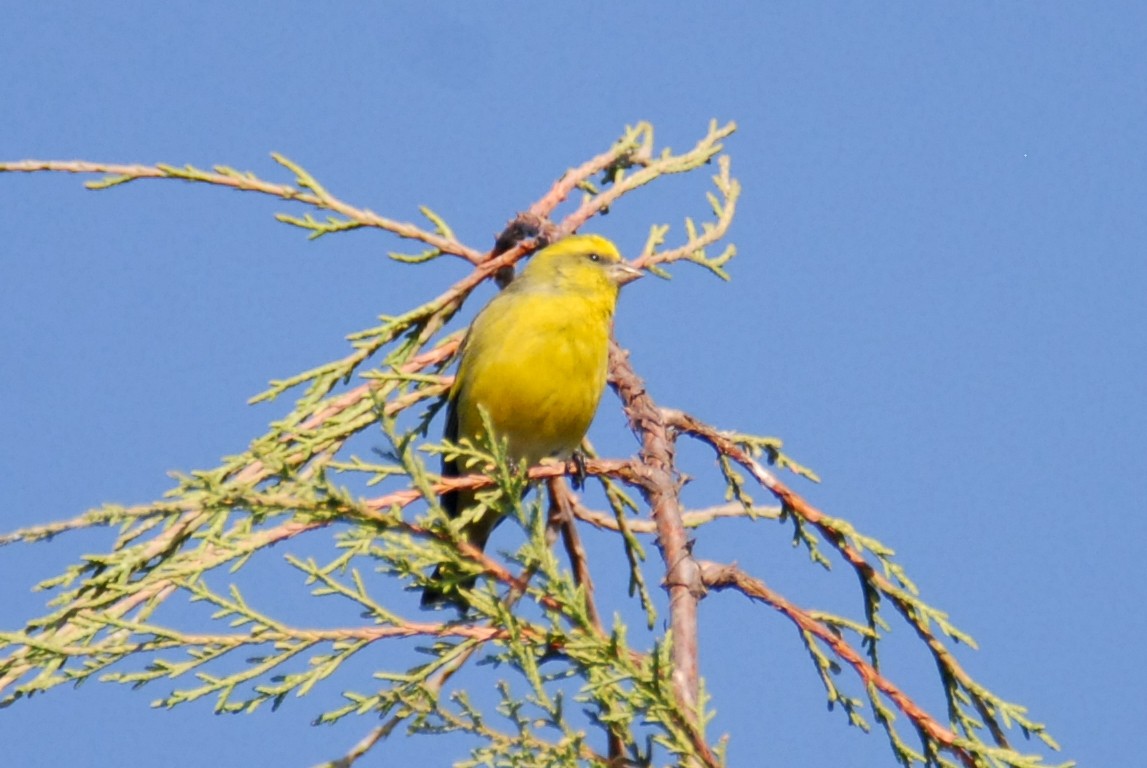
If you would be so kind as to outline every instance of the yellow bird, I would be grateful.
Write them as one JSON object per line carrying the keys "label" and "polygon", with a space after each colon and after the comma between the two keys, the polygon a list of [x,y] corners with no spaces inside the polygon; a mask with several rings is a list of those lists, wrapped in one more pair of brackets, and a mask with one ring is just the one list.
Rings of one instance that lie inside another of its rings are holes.
{"label": "yellow bird", "polygon": [[[624,263],[615,244],[600,236],[591,234],[567,237],[534,254],[521,274],[479,312],[463,342],[457,377],[449,394],[445,437],[452,441],[486,437],[480,408],[486,411],[497,439],[506,439],[510,457],[533,466],[546,457],[569,458],[582,441],[595,414],[606,380],[609,337],[620,286],[641,276],[641,271]],[[464,534],[471,543],[482,549],[500,518],[496,509],[469,524]],[[443,495],[443,505],[450,517],[457,517],[473,503],[474,493],[456,492]],[[483,471],[476,461],[444,461],[443,477]],[[422,607],[464,602],[428,587],[422,595]],[[472,587],[473,579],[459,583],[460,588]],[[441,579],[441,568],[431,578]]]}

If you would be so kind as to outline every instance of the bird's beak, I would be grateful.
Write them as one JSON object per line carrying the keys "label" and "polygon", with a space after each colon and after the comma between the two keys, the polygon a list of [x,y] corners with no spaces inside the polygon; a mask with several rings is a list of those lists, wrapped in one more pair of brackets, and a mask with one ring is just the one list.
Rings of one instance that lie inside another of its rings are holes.
{"label": "bird's beak", "polygon": [[623,262],[620,262],[609,267],[609,276],[612,281],[619,286],[627,284],[643,276],[644,272],[641,270]]}

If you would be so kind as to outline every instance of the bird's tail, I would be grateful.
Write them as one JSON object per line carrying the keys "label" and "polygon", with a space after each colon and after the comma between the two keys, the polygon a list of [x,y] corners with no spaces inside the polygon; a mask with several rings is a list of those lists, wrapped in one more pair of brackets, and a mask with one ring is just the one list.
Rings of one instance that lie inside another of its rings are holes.
{"label": "bird's tail", "polygon": [[[438,565],[431,576],[432,584],[423,588],[421,603],[422,609],[437,609],[447,606],[452,606],[464,611],[469,606],[462,594],[475,586],[477,577],[468,577],[447,586],[443,585],[445,579],[442,566]],[[462,533],[468,542],[479,549],[484,549],[490,534],[501,517],[492,513],[469,524]],[[442,495],[441,503],[450,518],[455,518],[474,503],[474,492],[458,491],[450,491]]]}

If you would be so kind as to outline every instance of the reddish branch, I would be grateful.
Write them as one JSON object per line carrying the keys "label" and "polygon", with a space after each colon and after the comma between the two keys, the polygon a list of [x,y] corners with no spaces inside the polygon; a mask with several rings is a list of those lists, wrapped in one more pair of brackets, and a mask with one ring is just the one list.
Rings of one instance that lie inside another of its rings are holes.
{"label": "reddish branch", "polygon": [[[316,184],[310,193],[290,184],[278,184],[261,180],[251,175],[217,167],[214,173],[188,167],[182,168],[161,164],[153,166],[98,163],[79,161],[52,161],[26,160],[0,164],[0,172],[27,172],[50,171],[72,173],[95,173],[110,174],[112,178],[88,184],[100,188],[139,179],[158,178],[172,178],[227,187],[242,191],[256,192],[336,212],[359,225],[380,228],[406,238],[422,241],[443,252],[463,257],[474,264],[481,259],[480,253],[463,245],[454,239],[428,232],[414,225],[384,218],[367,209],[354,207],[330,195]],[[276,154],[276,161],[297,172],[301,170]]]}
{"label": "reddish branch", "polygon": [[[323,403],[321,407],[300,423],[298,430],[302,432],[317,428],[346,410],[354,407],[370,396],[370,392],[383,386],[383,382],[371,381],[357,386]],[[455,353],[460,343],[459,339],[455,338],[442,342],[433,348],[414,357],[399,367],[399,373],[414,374],[447,360]],[[399,398],[386,404],[386,415],[393,415],[411,404],[411,400],[423,399],[447,391],[452,381],[450,377],[443,377],[443,381],[434,389],[426,388],[409,393],[406,400]],[[269,475],[263,461],[256,459],[243,467],[228,479],[240,486],[257,484]],[[293,454],[285,460],[289,466],[298,466],[310,459],[315,452],[313,448]],[[288,442],[296,438],[289,433],[282,437],[283,442]]]}
{"label": "reddish branch", "polygon": [[[581,184],[594,176],[617,164],[625,157],[634,153],[639,146],[622,142],[609,150],[568,171],[554,183],[546,195],[533,204],[526,212],[530,215],[540,217],[548,217],[558,205],[562,202]],[[573,231],[577,226],[573,226],[566,234]],[[573,225],[572,221],[567,223]]]}
{"label": "reddish branch", "polygon": [[658,543],[666,569],[664,583],[669,593],[672,640],[673,684],[682,707],[694,726],[698,725],[699,668],[697,634],[697,605],[705,591],[698,566],[691,553],[691,545],[683,522],[679,496],[679,483],[674,471],[674,450],[671,433],[660,410],[646,391],[644,383],[629,364],[627,353],[612,341],[610,352],[610,382],[623,402],[631,427],[641,440],[640,462],[633,467],[637,483],[650,506],[657,527]]}
{"label": "reddish branch", "polygon": [[946,646],[917,615],[917,610],[904,596],[901,589],[892,584],[869,563],[858,549],[850,544],[840,530],[831,525],[828,517],[789,488],[755,460],[750,454],[732,439],[710,426],[679,410],[663,409],[661,414],[667,423],[710,444],[714,449],[735,461],[751,473],[756,480],[779,500],[785,508],[816,528],[862,578],[886,596],[929,648],[941,670],[971,694],[970,698],[999,745],[1009,747],[1008,741],[998,721],[980,696],[974,693],[977,686]]}
{"label": "reddish branch", "polygon": [[734,588],[751,598],[764,602],[784,615],[802,630],[812,635],[830,647],[837,656],[849,664],[867,685],[874,687],[885,695],[922,731],[930,738],[957,756],[965,766],[974,768],[976,761],[969,752],[957,744],[959,737],[952,731],[939,723],[894,684],[883,676],[834,630],[768,588],[763,582],[748,575],[736,565],[726,565],[705,561],[699,563],[705,586],[717,589]]}

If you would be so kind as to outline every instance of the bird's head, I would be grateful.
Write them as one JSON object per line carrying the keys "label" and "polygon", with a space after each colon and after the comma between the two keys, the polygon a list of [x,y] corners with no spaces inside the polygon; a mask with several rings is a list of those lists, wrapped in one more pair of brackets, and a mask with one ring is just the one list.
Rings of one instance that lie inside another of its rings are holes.
{"label": "bird's head", "polygon": [[616,296],[619,287],[638,278],[643,274],[640,270],[625,263],[615,245],[609,240],[599,235],[586,234],[567,237],[552,244],[532,256],[519,279],[550,283],[556,287]]}

